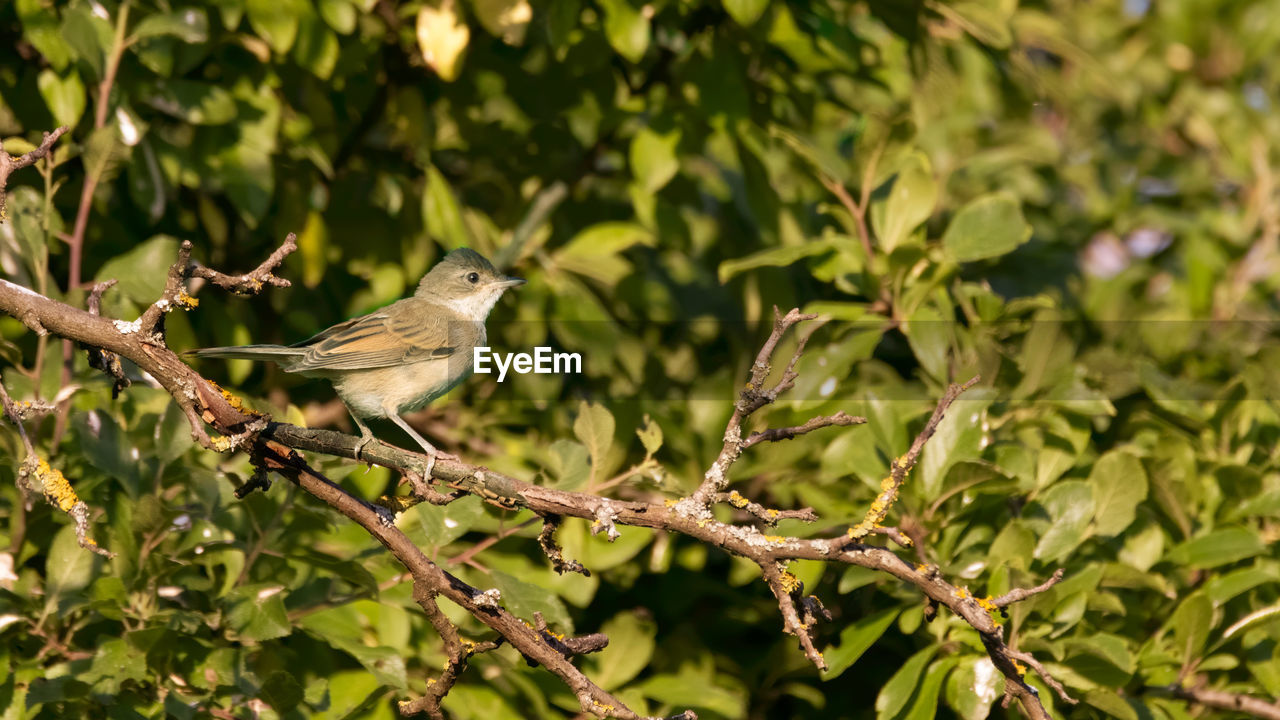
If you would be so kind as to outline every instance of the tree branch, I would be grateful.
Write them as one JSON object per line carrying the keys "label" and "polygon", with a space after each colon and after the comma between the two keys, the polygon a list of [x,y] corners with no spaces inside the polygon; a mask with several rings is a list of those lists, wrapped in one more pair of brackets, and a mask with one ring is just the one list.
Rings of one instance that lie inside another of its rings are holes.
{"label": "tree branch", "polygon": [[[673,504],[627,501],[537,486],[457,459],[439,459],[423,482],[474,494],[499,507],[528,509],[545,518],[574,517],[596,522],[597,529],[613,531],[615,525],[645,527],[684,534],[755,562],[778,602],[787,631],[797,636],[811,663],[823,667],[811,630],[824,611],[816,597],[802,597],[802,589],[784,566],[790,560],[807,559],[856,565],[886,572],[914,586],[936,604],[948,607],[978,632],[993,659],[1030,716],[1046,716],[1034,691],[1022,680],[1017,659],[1024,657],[1004,645],[1000,628],[990,615],[999,608],[942,579],[936,569],[911,565],[887,549],[860,544],[846,534],[833,538],[802,538],[766,535],[753,526],[718,522],[707,505],[720,498],[730,467],[746,443],[741,434],[741,421],[791,388],[796,377],[795,365],[805,346],[802,338],[776,385],[766,388],[772,355],[786,329],[809,317],[793,309],[784,315],[775,311],[775,326],[753,364],[749,381],[736,402],[720,454],[693,495]],[[245,410],[236,398],[200,376],[164,345],[163,336],[144,332],[142,318],[133,323],[111,320],[47,298],[0,279],[0,310],[38,329],[113,352],[136,363],[172,395],[190,421],[194,438],[220,451],[244,444],[262,467],[283,476],[360,525],[387,548],[415,579],[415,595],[430,619],[438,596],[456,603],[534,663],[543,665],[573,690],[584,713],[630,719],[640,717],[588,679],[567,658],[563,648],[503,609],[498,591],[472,588],[431,561],[392,523],[384,509],[350,495],[311,468],[297,449],[355,459],[359,438],[341,433],[274,422]],[[893,463],[892,479],[899,486],[953,400],[975,381],[950,387],[905,455]],[[361,450],[360,458],[404,473],[426,466],[427,456],[383,443],[373,443]],[[454,644],[449,629],[439,626],[451,664],[438,688],[445,691],[470,655],[483,645]],[[184,248],[166,286],[166,297],[177,298],[189,259],[189,248]],[[841,414],[808,422],[800,428],[854,423],[857,419]],[[406,708],[431,712],[438,699],[411,702]],[[289,240],[272,258],[282,259],[292,244]],[[210,439],[206,425],[223,437]],[[688,711],[676,717],[694,718]]]}

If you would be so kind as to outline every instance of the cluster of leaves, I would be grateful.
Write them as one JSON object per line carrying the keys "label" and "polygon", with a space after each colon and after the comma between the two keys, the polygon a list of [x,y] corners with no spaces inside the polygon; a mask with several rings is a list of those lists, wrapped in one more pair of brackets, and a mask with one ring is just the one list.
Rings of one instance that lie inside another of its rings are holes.
{"label": "cluster of leaves", "polygon": [[[494,346],[550,345],[584,355],[584,375],[478,379],[421,418],[448,447],[559,488],[616,493],[687,493],[719,448],[725,420],[772,303],[831,317],[812,339],[790,404],[773,411],[773,423],[841,410],[869,417],[869,425],[751,450],[735,470],[740,492],[774,507],[819,507],[819,524],[783,523],[785,534],[833,533],[858,520],[947,381],[982,374],[983,384],[954,405],[890,516],[946,574],[989,596],[1066,569],[1067,581],[1011,610],[1006,632],[1085,701],[1079,716],[1182,718],[1204,713],[1160,689],[1174,683],[1280,696],[1280,565],[1271,549],[1280,532],[1279,418],[1272,403],[1279,346],[1262,318],[1274,313],[1280,222],[1275,178],[1280,121],[1270,110],[1280,32],[1267,3],[763,2],[448,0],[441,2],[16,0],[0,7],[0,138],[17,154],[58,123],[73,127],[51,162],[11,178],[0,260],[7,278],[55,298],[83,302],[67,277],[119,279],[102,312],[129,320],[158,295],[179,238],[191,238],[210,265],[251,267],[289,230],[301,247],[280,272],[299,283],[250,302],[201,291],[198,310],[168,316],[174,347],[292,340],[402,296],[445,249],[469,244],[530,279],[490,322]],[[68,429],[58,440],[54,419],[28,429],[99,515],[94,531],[113,561],[82,552],[66,519],[1,482],[0,707],[7,717],[202,715],[250,704],[266,717],[393,717],[392,699],[422,691],[443,660],[438,641],[379,545],[281,486],[235,501],[228,478],[248,478],[248,462],[199,450],[165,394],[138,382],[118,399],[79,355],[68,386],[58,342],[37,341],[10,319],[0,321],[13,397],[72,395]],[[919,593],[870,572],[797,562],[791,569],[835,614],[822,678],[780,632],[776,606],[751,566],[689,541],[628,527],[612,545],[570,520],[558,538],[591,578],[551,574],[524,520],[472,500],[409,510],[400,521],[444,565],[479,587],[499,587],[512,612],[543,615],[557,632],[603,630],[612,646],[584,661],[593,679],[641,711],[691,707],[702,716],[932,718],[939,709],[970,720],[997,713],[1001,684],[970,627],[945,615],[926,625]],[[478,657],[445,706],[457,718],[558,717],[577,702],[548,675],[504,649]],[[331,409],[329,388],[238,362],[208,368],[287,420]],[[322,469],[369,499],[395,488],[388,472],[329,462]],[[0,437],[10,480],[24,451],[15,434]],[[71,268],[70,241],[83,242],[82,268]],[[471,557],[477,541],[515,534]]]}

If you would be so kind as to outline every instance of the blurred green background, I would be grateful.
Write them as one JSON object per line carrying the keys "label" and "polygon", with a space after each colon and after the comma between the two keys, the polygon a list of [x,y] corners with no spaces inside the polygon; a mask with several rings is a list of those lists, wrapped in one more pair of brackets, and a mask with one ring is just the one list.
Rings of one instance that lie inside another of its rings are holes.
{"label": "blurred green background", "polygon": [[[982,374],[937,433],[889,520],[919,536],[924,559],[981,596],[1037,583],[1064,566],[1068,581],[1010,611],[1010,644],[1036,654],[1083,703],[1060,716],[1151,719],[1230,716],[1170,697],[1169,684],[1200,685],[1274,699],[1280,694],[1280,488],[1273,318],[1277,303],[1280,14],[1268,2],[1026,2],[535,1],[213,0],[209,2],[16,0],[0,4],[0,138],[17,155],[58,124],[72,126],[52,160],[12,176],[0,239],[0,270],[9,280],[79,305],[92,281],[116,277],[103,312],[129,321],[158,295],[180,239],[191,239],[198,259],[222,271],[250,270],[293,231],[301,247],[278,272],[295,284],[248,300],[200,287],[198,309],[167,316],[172,348],[295,340],[404,296],[444,251],[470,245],[531,282],[502,299],[490,323],[491,344],[506,351],[546,345],[584,355],[582,377],[474,378],[413,422],[464,458],[555,487],[654,499],[687,493],[716,454],[731,404],[777,305],[822,313],[794,392],[765,415],[776,426],[843,409],[871,422],[749,451],[732,473],[738,490],[772,507],[816,506],[819,524],[783,524],[785,535],[834,534],[856,521],[948,382]],[[395,700],[420,693],[444,660],[438,640],[378,543],[284,483],[238,502],[230,492],[252,472],[245,459],[195,449],[180,412],[142,378],[113,402],[109,383],[77,353],[68,385],[61,347],[0,318],[6,385],[18,400],[73,393],[65,433],[52,417],[28,429],[95,511],[94,535],[118,556],[108,563],[77,548],[67,518],[0,482],[0,717],[391,717]],[[450,562],[481,540],[529,519],[469,500],[408,511],[399,521],[444,567],[481,587],[500,587],[513,613],[541,611],[558,631],[609,632],[611,648],[580,664],[640,713],[695,709],[701,718],[1000,718],[1001,682],[972,630],[947,613],[925,624],[918,592],[864,570],[796,563],[791,568],[836,616],[818,631],[831,671],[821,675],[804,661],[753,566],[682,538],[630,528],[612,545],[570,520],[559,539],[594,575],[555,577],[533,542],[535,523],[464,562]],[[444,705],[453,718],[572,717],[578,702],[552,676],[505,649],[478,657]],[[240,361],[198,368],[283,420],[350,427],[329,386]],[[328,475],[367,499],[395,489],[386,470],[316,459]],[[0,437],[10,482],[24,450],[9,428]],[[374,428],[391,443],[409,440],[386,423]]]}

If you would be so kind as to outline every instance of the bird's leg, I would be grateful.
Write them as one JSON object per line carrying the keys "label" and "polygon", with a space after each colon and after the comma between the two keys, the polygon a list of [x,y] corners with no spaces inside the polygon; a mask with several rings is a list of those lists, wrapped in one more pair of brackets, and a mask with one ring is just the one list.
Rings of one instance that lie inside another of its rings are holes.
{"label": "bird's leg", "polygon": [[456,459],[456,456],[440,451],[436,448],[397,414],[388,412],[388,417],[413,438],[423,449],[428,458],[423,477],[425,481],[430,478],[437,458]]}
{"label": "bird's leg", "polygon": [[351,414],[361,432],[361,438],[358,442],[355,449],[355,459],[360,460],[361,453],[366,445],[375,439],[371,429],[365,423],[362,419],[353,412]]}

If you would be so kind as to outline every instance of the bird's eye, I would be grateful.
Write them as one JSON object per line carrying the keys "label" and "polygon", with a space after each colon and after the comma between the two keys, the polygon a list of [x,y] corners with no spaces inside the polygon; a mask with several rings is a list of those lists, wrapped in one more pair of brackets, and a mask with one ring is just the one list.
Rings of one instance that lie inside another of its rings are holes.
{"label": "bird's eye", "polygon": [[479,279],[480,279],[478,273],[474,272],[470,272],[466,277],[466,278],[470,283],[474,284],[478,283]]}

